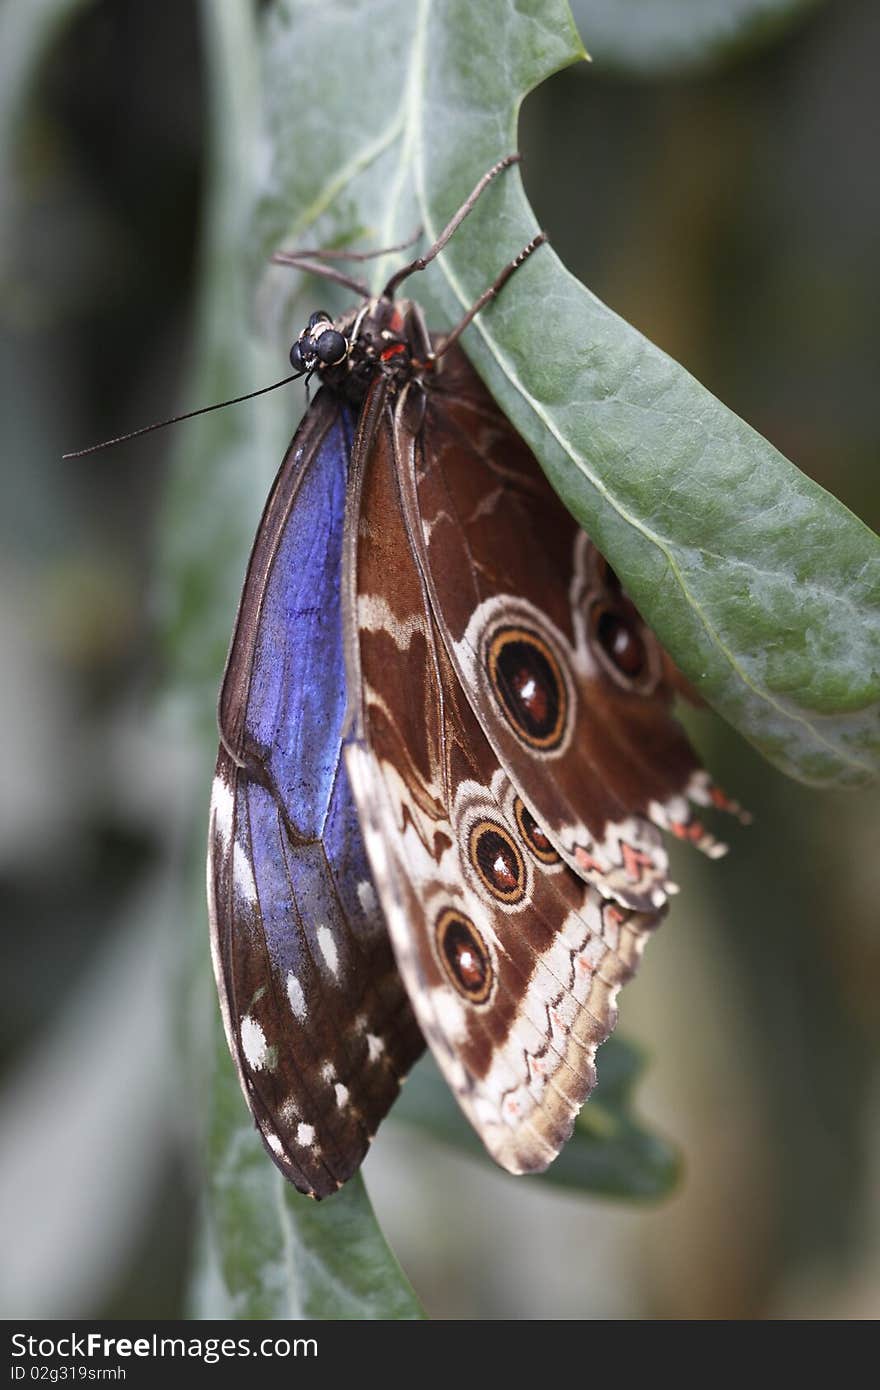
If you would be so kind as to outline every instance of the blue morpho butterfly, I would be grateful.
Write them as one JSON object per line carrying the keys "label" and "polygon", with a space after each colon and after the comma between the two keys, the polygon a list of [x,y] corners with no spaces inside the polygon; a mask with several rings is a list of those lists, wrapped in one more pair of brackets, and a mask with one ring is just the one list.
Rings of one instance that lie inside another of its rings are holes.
{"label": "blue morpho butterfly", "polygon": [[264,510],[249,564],[219,702],[220,744],[210,814],[208,885],[214,966],[226,1032],[244,1092],[268,1153],[297,1188],[320,1199],[356,1172],[405,1075],[427,1042],[458,1101],[491,1155],[511,1173],[543,1170],[558,1153],[595,1081],[595,1053],[615,1024],[618,988],[631,975],[672,891],[659,826],[717,856],[723,849],[694,817],[690,802],[740,812],[709,780],[670,711],[673,694],[688,690],[607,565],[558,500],[533,457],[456,347],[461,331],[545,237],[535,236],[448,337],[431,339],[416,304],[394,299],[400,283],[435,257],[491,179],[518,157],[511,155],[490,169],[430,250],[395,274],[381,295],[297,252],[275,258],[338,280],[362,294],[362,304],[336,322],[314,313],[290,351],[294,373],[316,375],[322,384],[291,442]]}

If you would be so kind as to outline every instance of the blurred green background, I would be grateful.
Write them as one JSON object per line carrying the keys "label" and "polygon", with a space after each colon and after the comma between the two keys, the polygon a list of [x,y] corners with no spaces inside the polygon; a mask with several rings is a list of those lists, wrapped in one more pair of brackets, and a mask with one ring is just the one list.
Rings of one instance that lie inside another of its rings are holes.
{"label": "blurred green background", "polygon": [[[197,404],[179,395],[190,365],[205,173],[205,72],[199,6],[120,0],[66,6],[67,22],[46,30],[56,6],[7,4],[0,17],[0,385],[4,444],[0,616],[4,745],[0,840],[7,961],[2,1029],[0,1185],[5,1241],[0,1308],[3,1316],[172,1316],[183,1312],[200,1199],[200,1101],[189,1060],[212,1003],[190,984],[193,950],[207,952],[206,924],[182,921],[181,877],[212,768],[155,708],[165,659],[156,635],[162,580],[157,539],[171,440],[165,434],[65,465],[61,451]],[[782,779],[707,713],[692,722],[705,761],[757,817],[718,866],[673,850],[682,895],[622,1002],[622,1029],[652,1053],[640,1107],[684,1152],[681,1190],[656,1210],[597,1202],[454,1155],[391,1118],[364,1169],[379,1219],[431,1315],[443,1317],[860,1317],[880,1314],[880,1150],[877,794],[819,794]],[[773,41],[695,70],[635,78],[596,64],[560,74],[526,101],[521,129],[527,191],[560,256],[589,286],[876,529],[880,515],[876,365],[880,183],[876,176],[876,74],[880,11],[866,0],[815,5]],[[32,90],[24,91],[28,46],[43,48]],[[253,486],[257,517],[274,458]],[[302,399],[290,397],[291,429]]]}

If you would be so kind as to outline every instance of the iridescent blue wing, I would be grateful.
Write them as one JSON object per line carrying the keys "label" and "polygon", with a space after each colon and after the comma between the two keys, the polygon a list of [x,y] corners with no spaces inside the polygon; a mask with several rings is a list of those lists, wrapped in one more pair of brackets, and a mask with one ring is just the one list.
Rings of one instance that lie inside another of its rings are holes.
{"label": "iridescent blue wing", "polygon": [[341,754],[346,703],[340,585],[348,468],[355,424],[351,409],[325,388],[319,393],[292,441],[263,513],[246,578],[219,704],[221,742],[212,799],[207,872],[214,964],[226,1032],[242,1086],[266,1147],[283,1173],[301,1190],[320,1197],[333,1192],[358,1168],[376,1129],[423,1044],[396,967],[369,869]]}

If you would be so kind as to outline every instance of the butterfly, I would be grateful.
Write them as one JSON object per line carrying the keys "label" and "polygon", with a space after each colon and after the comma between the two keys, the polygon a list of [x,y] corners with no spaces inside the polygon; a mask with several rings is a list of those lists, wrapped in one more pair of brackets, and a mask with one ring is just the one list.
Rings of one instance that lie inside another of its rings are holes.
{"label": "butterfly", "polygon": [[619,988],[631,976],[673,890],[661,830],[716,856],[725,850],[696,816],[695,805],[741,812],[711,781],[672,714],[672,698],[689,690],[602,556],[558,500],[532,454],[478,379],[456,341],[473,316],[544,239],[540,234],[503,272],[451,335],[431,338],[417,304],[394,297],[400,282],[435,256],[508,157],[490,170],[429,252],[339,320],[315,312],[293,345],[290,364],[322,382],[283,460],[256,533],[219,700],[220,744],[210,810],[208,884],[213,962],[229,1047],[263,1144],[295,1187],[317,1198],[333,1193],[357,1170],[403,1079],[427,1043],[469,1121],[494,1159],[514,1174],[542,1170],[557,1156],[596,1080],[596,1050],[615,1026]]}

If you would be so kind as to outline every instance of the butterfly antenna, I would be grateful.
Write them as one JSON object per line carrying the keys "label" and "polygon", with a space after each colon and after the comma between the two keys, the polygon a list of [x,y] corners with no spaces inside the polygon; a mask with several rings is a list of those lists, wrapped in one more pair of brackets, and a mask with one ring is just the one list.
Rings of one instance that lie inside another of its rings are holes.
{"label": "butterfly antenna", "polygon": [[76,451],[69,452],[62,455],[62,459],[72,459],[84,456],[132,439],[155,430],[257,397],[277,389],[301,377],[303,373],[297,372],[277,382],[241,396],[162,420]]}
{"label": "butterfly antenna", "polygon": [[383,292],[383,297],[391,299],[399,285],[412,274],[425,268],[440,252],[465,218],[470,212],[487,186],[502,172],[513,164],[521,161],[520,153],[514,153],[501,159],[482,176],[467,199],[462,205],[427,252],[400,269],[388,282]]}

